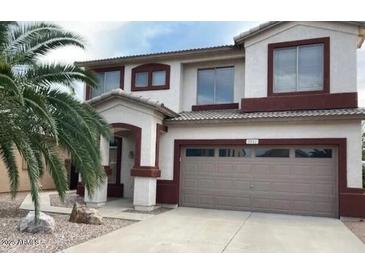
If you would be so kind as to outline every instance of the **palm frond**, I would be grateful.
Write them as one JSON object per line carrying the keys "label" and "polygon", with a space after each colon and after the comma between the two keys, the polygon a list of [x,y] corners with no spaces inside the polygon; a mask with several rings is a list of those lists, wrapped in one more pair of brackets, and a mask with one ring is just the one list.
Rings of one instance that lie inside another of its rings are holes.
{"label": "palm frond", "polygon": [[94,87],[98,84],[94,73],[74,65],[52,64],[37,64],[29,69],[25,75],[30,81],[39,85],[43,85],[49,87],[55,84],[61,84],[70,87],[74,84],[75,81],[80,81],[84,82],[90,86]]}
{"label": "palm frond", "polygon": [[10,182],[10,188],[12,196],[13,197],[15,197],[17,191],[19,186],[19,174],[17,165],[16,160],[15,152],[13,148],[12,143],[7,141],[3,142],[0,139],[0,151],[1,157],[5,166],[6,167]]}
{"label": "palm frond", "polygon": [[57,25],[43,22],[41,23],[25,24],[11,31],[9,37],[10,37],[9,42],[3,51],[8,57],[9,62],[13,64],[30,63],[36,58],[47,54],[51,50],[66,46],[74,46],[84,48],[85,42],[79,35],[66,31]]}

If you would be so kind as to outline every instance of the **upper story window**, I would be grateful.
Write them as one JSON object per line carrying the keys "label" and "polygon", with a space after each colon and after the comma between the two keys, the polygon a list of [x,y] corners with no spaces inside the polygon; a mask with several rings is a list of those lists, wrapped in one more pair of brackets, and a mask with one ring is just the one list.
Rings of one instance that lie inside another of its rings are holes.
{"label": "upper story window", "polygon": [[215,67],[217,68],[200,69],[198,70],[197,83],[197,104],[199,105],[212,104],[233,103],[234,85],[234,67]]}
{"label": "upper story window", "polygon": [[274,44],[269,44],[268,95],[275,95],[289,93],[318,93],[329,92],[329,38],[320,38],[318,39],[313,39],[280,43]]}
{"label": "upper story window", "polygon": [[102,94],[118,88],[123,88],[124,74],[124,67],[120,68],[115,68],[101,69],[95,70],[96,76],[98,82],[98,86],[95,88],[91,88],[91,89],[87,87],[86,99],[90,99],[94,97],[98,96]]}
{"label": "upper story window", "polygon": [[163,64],[146,64],[139,66],[132,69],[132,76],[131,91],[137,91],[158,90],[169,89],[170,81],[170,66]]}

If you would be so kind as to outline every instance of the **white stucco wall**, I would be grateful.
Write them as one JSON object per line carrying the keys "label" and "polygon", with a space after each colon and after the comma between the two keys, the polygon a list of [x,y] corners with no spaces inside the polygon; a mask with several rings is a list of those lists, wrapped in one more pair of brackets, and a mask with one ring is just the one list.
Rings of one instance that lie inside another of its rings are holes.
{"label": "white stucco wall", "polygon": [[178,126],[169,125],[168,133],[161,135],[160,154],[161,179],[169,180],[173,179],[173,171],[174,139],[221,139],[272,138],[347,138],[347,178],[349,187],[362,187],[361,158],[361,122],[358,120],[343,120],[341,121],[315,121],[309,122],[305,121],[287,122],[260,122],[254,123],[207,125],[199,124],[194,127],[190,126]]}
{"label": "white stucco wall", "polygon": [[182,87],[181,106],[181,111],[191,111],[192,105],[197,105],[197,77],[198,69],[207,68],[211,68],[225,66],[234,66],[234,102],[239,103],[241,99],[244,95],[244,78],[245,70],[244,59],[242,56],[241,58],[228,60],[219,60],[207,62],[202,62],[186,64],[183,65]]}
{"label": "white stucco wall", "polygon": [[281,42],[324,37],[330,37],[330,93],[341,92],[357,92],[357,82],[356,78],[357,64],[356,56],[358,33],[358,28],[351,25],[332,22],[289,22],[249,39],[245,43],[246,66],[245,97],[249,98],[258,97],[267,97],[267,73],[268,51],[268,44]]}

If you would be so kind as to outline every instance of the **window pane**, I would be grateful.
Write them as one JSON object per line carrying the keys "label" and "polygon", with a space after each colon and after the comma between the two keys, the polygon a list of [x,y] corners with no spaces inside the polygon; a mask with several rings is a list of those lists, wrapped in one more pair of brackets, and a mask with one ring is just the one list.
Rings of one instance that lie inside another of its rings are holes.
{"label": "window pane", "polygon": [[318,44],[316,45],[308,45],[299,47],[298,56],[298,91],[315,90],[323,90],[323,44]]}
{"label": "window pane", "polygon": [[147,87],[148,85],[148,72],[137,72],[135,75],[135,87]]}
{"label": "window pane", "polygon": [[219,157],[250,157],[251,153],[251,151],[250,149],[240,148],[224,148],[220,149],[219,150]]}
{"label": "window pane", "polygon": [[274,64],[273,65],[273,86],[274,92],[288,92],[296,90],[296,78],[297,56],[297,47],[291,48],[275,49],[273,59]]}
{"label": "window pane", "polygon": [[296,149],[295,152],[295,157],[298,158],[332,158],[332,149],[324,149],[312,148],[314,149],[309,148],[307,149]]}
{"label": "window pane", "polygon": [[216,71],[216,86],[215,99],[215,103],[229,103],[233,102],[234,84],[234,68],[232,67],[228,67],[226,68],[217,68]]}
{"label": "window pane", "polygon": [[104,73],[96,73],[97,82],[97,86],[96,88],[92,88],[92,97],[95,97],[101,95],[104,91]]}
{"label": "window pane", "polygon": [[105,72],[105,88],[104,92],[107,92],[115,89],[120,88],[120,71],[111,71],[109,72]]}
{"label": "window pane", "polygon": [[214,157],[215,153],[214,154],[215,150],[214,149],[210,149],[196,148],[189,148],[187,149],[186,150],[186,156],[189,157]]}
{"label": "window pane", "polygon": [[197,103],[201,105],[202,104],[213,104],[214,102],[214,76],[215,72],[214,69],[206,69],[202,70],[198,70],[198,76],[197,97]]}
{"label": "window pane", "polygon": [[153,71],[152,74],[152,85],[155,86],[162,86],[166,84],[166,71]]}
{"label": "window pane", "polygon": [[256,157],[281,157],[288,158],[289,156],[289,149],[273,149],[261,148],[257,148],[256,151]]}

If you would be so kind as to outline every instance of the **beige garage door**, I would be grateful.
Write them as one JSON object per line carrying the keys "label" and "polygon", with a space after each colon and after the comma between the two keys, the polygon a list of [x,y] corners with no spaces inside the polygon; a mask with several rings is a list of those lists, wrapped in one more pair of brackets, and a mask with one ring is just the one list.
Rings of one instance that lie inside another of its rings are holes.
{"label": "beige garage door", "polygon": [[208,208],[242,210],[283,213],[318,216],[338,217],[337,162],[337,150],[333,147],[300,146],[296,147],[274,146],[267,147],[259,146],[245,146],[243,147],[187,147],[182,149],[181,156],[180,183],[180,205],[184,206]]}

